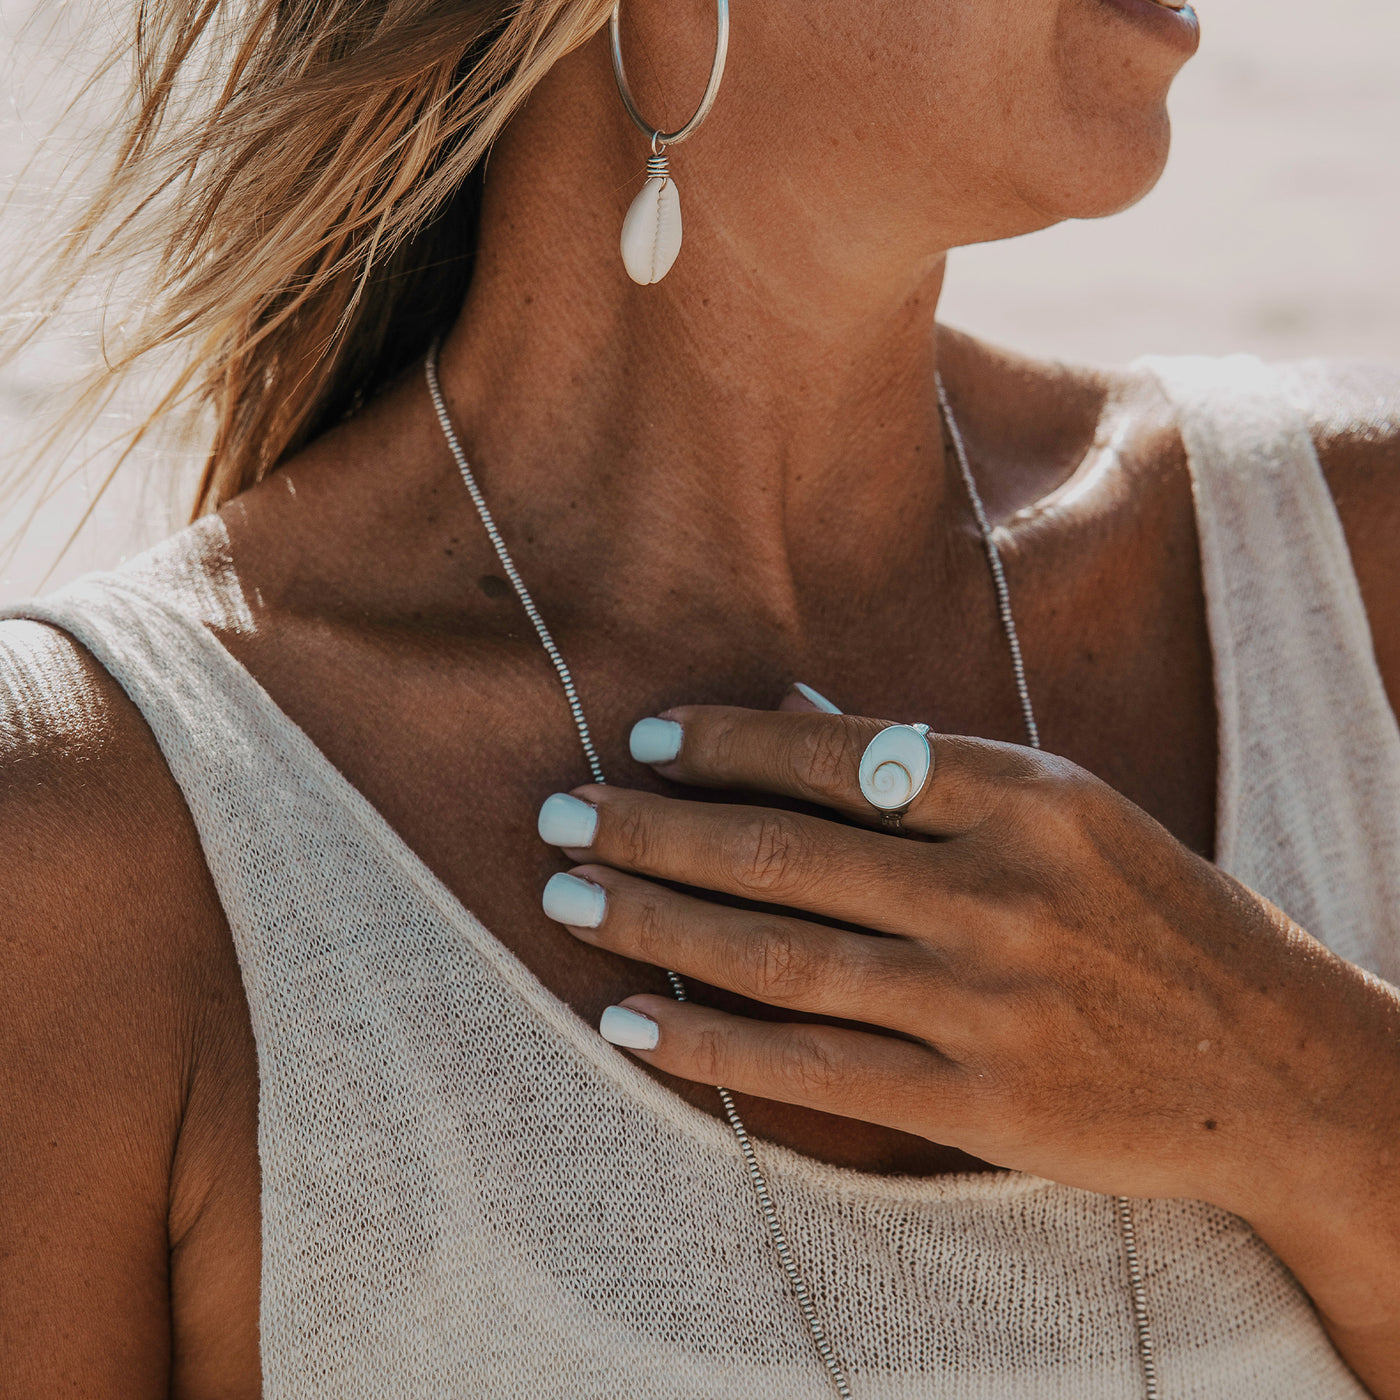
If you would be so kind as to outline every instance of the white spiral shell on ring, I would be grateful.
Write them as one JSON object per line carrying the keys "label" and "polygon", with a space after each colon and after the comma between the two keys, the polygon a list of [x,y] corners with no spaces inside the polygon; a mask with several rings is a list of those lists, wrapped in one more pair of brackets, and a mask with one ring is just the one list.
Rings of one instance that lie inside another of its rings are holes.
{"label": "white spiral shell on ring", "polygon": [[859,769],[859,781],[862,794],[871,805],[884,812],[902,812],[910,805],[926,784],[933,766],[933,752],[927,737],[927,726],[890,725],[874,737],[864,750]]}

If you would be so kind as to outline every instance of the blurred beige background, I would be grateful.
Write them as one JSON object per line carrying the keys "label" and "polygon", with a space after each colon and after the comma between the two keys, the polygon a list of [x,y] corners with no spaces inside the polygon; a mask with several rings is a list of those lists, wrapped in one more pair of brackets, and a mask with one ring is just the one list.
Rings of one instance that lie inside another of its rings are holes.
{"label": "blurred beige background", "polygon": [[[1121,362],[1147,351],[1175,353],[1247,350],[1272,358],[1350,356],[1400,362],[1400,5],[1394,0],[1198,0],[1205,37],[1201,53],[1178,82],[1172,106],[1176,136],[1171,166],[1157,190],[1135,209],[1108,221],[1066,226],[1014,242],[961,250],[952,259],[943,311],[945,321],[1035,353],[1098,362]],[[107,496],[49,580],[50,586],[87,569],[110,566],[182,522],[168,503],[179,462],[148,460]],[[6,104],[0,112],[0,178],[9,186],[47,122],[45,83],[31,81],[49,57],[36,33],[20,33],[32,0],[0,0]],[[100,458],[77,472],[36,515],[21,547],[0,571],[0,601],[34,592],[86,507],[104,469]],[[0,452],[17,443],[68,349],[50,342],[0,377]],[[96,0],[38,0],[51,8],[59,36],[79,36]],[[0,233],[9,243],[23,236],[27,193],[12,208]],[[33,501],[7,509],[4,536]],[[133,0],[110,0],[118,17]]]}

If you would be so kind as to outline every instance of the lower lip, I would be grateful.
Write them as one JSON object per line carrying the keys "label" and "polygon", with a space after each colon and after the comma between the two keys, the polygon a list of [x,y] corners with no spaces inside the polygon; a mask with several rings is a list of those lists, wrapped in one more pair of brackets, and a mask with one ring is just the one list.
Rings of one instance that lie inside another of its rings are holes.
{"label": "lower lip", "polygon": [[1199,22],[1193,9],[1189,6],[1179,11],[1172,10],[1154,0],[1103,0],[1108,4],[1135,22],[1144,29],[1173,44],[1188,55],[1194,54],[1199,44],[1200,36]]}

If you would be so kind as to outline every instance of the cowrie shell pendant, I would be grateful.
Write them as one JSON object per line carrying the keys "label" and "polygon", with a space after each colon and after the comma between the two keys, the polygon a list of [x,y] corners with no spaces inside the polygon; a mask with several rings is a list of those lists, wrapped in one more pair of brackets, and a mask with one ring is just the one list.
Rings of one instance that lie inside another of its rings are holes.
{"label": "cowrie shell pendant", "polygon": [[926,786],[933,769],[933,749],[928,739],[929,727],[923,724],[905,725],[889,725],[873,738],[864,750],[859,767],[859,784],[863,796],[882,816],[882,823],[887,829],[899,830],[901,817]]}
{"label": "cowrie shell pendant", "polygon": [[647,160],[647,180],[627,211],[621,231],[621,253],[625,268],[633,281],[641,285],[652,285],[665,277],[675,262],[682,243],[682,221],[678,190],[670,174],[667,158],[662,147]]}

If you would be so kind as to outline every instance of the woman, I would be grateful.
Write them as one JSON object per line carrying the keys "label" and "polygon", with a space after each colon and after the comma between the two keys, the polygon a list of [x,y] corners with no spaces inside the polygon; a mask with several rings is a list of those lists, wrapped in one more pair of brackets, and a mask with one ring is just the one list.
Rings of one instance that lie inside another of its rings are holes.
{"label": "woman", "polygon": [[[1380,372],[1185,360],[1104,373],[1024,360],[934,324],[947,249],[1124,208],[1154,184],[1167,153],[1166,90],[1198,39],[1194,13],[1173,0],[742,5],[717,99],[701,130],[664,153],[686,220],[679,257],[658,174],[622,261],[618,235],[648,151],[614,84],[603,0],[345,4],[144,13],[142,109],[92,231],[115,226],[165,179],[164,256],[137,351],[181,338],[218,425],[198,523],[138,562],[17,610],[7,623],[5,1255],[8,1393],[137,1396],[1400,1396],[1400,641],[1400,392]],[[719,68],[713,7],[629,0],[619,32],[642,125],[679,128]],[[891,797],[860,772],[877,734],[912,775]],[[459,452],[498,528],[499,552],[460,476]],[[720,1082],[751,1137],[724,1122]]]}

